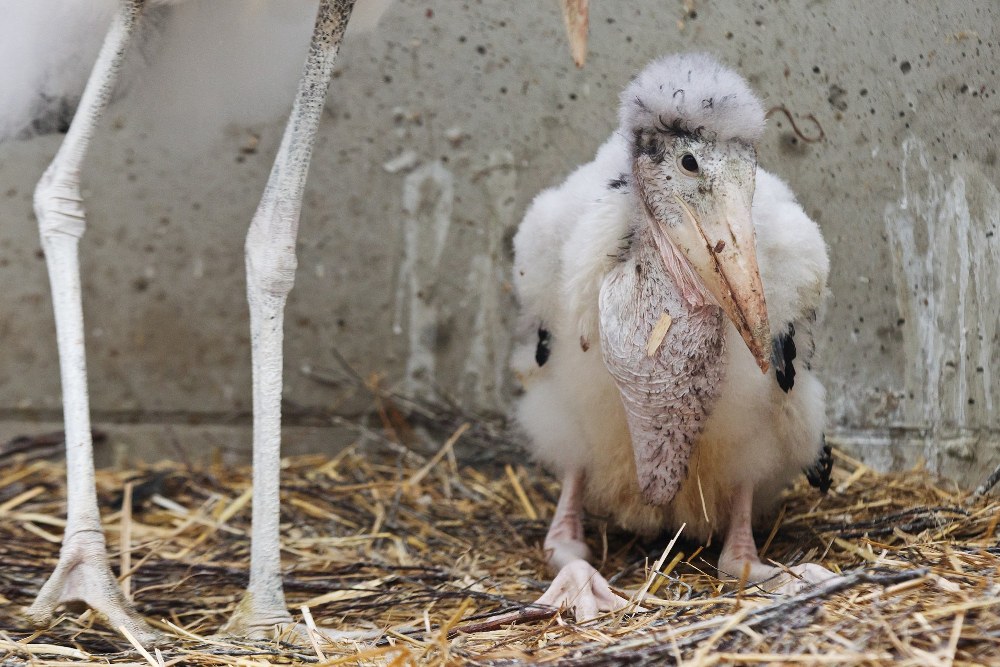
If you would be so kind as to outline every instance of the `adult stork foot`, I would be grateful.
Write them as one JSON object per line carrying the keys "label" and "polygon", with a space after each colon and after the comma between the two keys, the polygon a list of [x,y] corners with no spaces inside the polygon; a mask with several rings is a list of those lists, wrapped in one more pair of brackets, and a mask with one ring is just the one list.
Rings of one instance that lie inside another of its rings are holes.
{"label": "adult stork foot", "polygon": [[221,636],[269,640],[281,634],[286,627],[292,625],[292,618],[286,607],[270,604],[262,604],[248,591],[240,601],[229,620],[219,631]]}
{"label": "adult stork foot", "polygon": [[125,597],[108,563],[105,540],[101,532],[86,530],[65,537],[57,566],[34,602],[26,611],[27,618],[37,627],[48,627],[58,607],[63,606],[75,611],[89,608],[103,615],[110,626],[116,630],[125,629],[143,645],[160,643],[165,635],[151,628]]}
{"label": "adult stork foot", "polygon": [[293,622],[288,610],[275,610],[255,609],[249,595],[246,595],[237,607],[230,619],[218,633],[220,637],[236,637],[250,639],[272,640],[279,637],[286,641],[297,644],[308,645],[314,641],[322,643],[337,642],[372,642],[383,636],[384,632],[380,630],[358,631],[342,630]]}
{"label": "adult stork foot", "polygon": [[287,630],[295,634],[295,639],[300,643],[308,642],[312,639],[333,643],[344,643],[373,642],[384,636],[385,632],[381,630],[336,630],[331,628],[320,626],[309,627],[302,623],[297,623]]}
{"label": "adult stork foot", "polygon": [[317,626],[310,627],[305,624],[293,622],[292,616],[286,608],[273,604],[264,605],[255,602],[255,597],[248,591],[237,606],[229,620],[219,631],[219,636],[269,640],[280,637],[287,641],[307,645],[313,640],[329,642],[364,641],[373,641],[383,635],[382,631],[345,631]]}
{"label": "adult stork foot", "polygon": [[604,613],[618,611],[626,607],[629,602],[612,591],[606,579],[587,561],[577,558],[563,566],[556,575],[547,591],[534,604],[543,605],[565,609],[572,608],[577,622],[588,621]]}

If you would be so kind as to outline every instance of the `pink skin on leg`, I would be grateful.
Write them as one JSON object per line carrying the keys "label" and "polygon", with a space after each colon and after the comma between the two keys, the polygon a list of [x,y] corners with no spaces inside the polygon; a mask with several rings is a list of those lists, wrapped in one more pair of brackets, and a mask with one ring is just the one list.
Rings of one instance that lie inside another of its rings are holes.
{"label": "pink skin on leg", "polygon": [[573,470],[565,473],[557,507],[544,543],[548,563],[554,572],[558,572],[573,560],[586,560],[589,556],[589,550],[584,541],[583,516],[583,498],[585,479],[583,471]]}
{"label": "pink skin on leg", "polygon": [[786,595],[793,595],[814,584],[821,583],[837,575],[818,564],[809,563],[797,565],[789,568],[782,568],[764,564],[759,558],[753,536],[751,522],[752,516],[753,486],[745,483],[733,493],[729,525],[718,563],[719,578],[740,580],[745,568],[750,566],[746,584],[757,586],[769,592]]}
{"label": "pink skin on leg", "polygon": [[586,560],[590,553],[583,539],[583,495],[585,480],[584,472],[572,469],[565,474],[558,504],[544,544],[549,565],[556,575],[547,591],[537,600],[535,604],[566,608],[573,607],[577,622],[596,618],[600,613],[621,610],[629,602],[612,592],[606,579]]}

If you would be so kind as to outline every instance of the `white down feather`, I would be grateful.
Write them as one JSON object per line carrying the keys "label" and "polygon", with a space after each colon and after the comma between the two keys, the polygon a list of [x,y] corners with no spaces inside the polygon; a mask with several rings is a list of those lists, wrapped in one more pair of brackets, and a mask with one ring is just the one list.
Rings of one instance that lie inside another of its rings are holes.
{"label": "white down feather", "polygon": [[[781,490],[818,458],[825,414],[823,387],[807,365],[812,343],[800,343],[794,387],[787,395],[778,385],[773,370],[763,375],[734,327],[727,323],[727,358],[724,385],[692,453],[688,475],[674,500],[666,507],[646,506],[639,492],[630,438],[618,390],[604,365],[596,330],[597,296],[604,276],[616,261],[632,213],[628,197],[607,184],[628,171],[629,153],[624,139],[615,135],[599,149],[595,160],[577,169],[563,184],[537,195],[515,239],[515,285],[522,308],[521,341],[511,362],[526,391],[516,406],[517,419],[530,439],[528,445],[534,457],[557,474],[581,465],[586,471],[586,504],[591,513],[610,516],[623,527],[647,534],[688,523],[688,536],[703,539],[727,527],[729,493],[741,480],[755,483],[755,511],[759,515],[771,510]],[[815,310],[821,305],[829,267],[826,246],[815,223],[805,214],[786,185],[774,176],[758,168],[752,212],[757,239],[758,260],[773,334],[779,334],[794,322],[797,342],[811,340]],[[538,327],[545,327],[552,335],[549,361],[539,368],[534,357]]]}

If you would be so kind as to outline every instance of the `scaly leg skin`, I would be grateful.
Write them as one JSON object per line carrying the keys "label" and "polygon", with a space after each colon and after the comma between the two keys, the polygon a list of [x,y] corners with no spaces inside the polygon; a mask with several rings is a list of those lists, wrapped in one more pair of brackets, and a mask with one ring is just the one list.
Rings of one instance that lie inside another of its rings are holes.
{"label": "scaly leg skin", "polygon": [[589,551],[584,541],[584,533],[582,521],[585,477],[582,470],[569,470],[564,476],[562,489],[555,513],[544,543],[549,565],[556,575],[547,591],[534,604],[565,608],[573,607],[576,620],[580,622],[592,619],[604,612],[618,611],[626,606],[629,602],[614,593],[606,580],[587,560]]}
{"label": "scaly leg skin", "polygon": [[54,609],[61,605],[73,610],[82,609],[88,607],[104,615],[110,625],[116,629],[124,628],[143,644],[156,643],[162,640],[163,636],[151,628],[125,598],[108,564],[104,537],[100,531],[84,530],[65,537],[58,565],[27,612],[30,620],[38,627],[44,627],[50,624]]}
{"label": "scaly leg skin", "polygon": [[751,528],[753,485],[745,484],[735,491],[732,500],[730,522],[718,564],[720,578],[731,578],[739,580],[749,565],[747,585],[758,587],[768,592],[783,595],[794,595],[807,588],[838,575],[815,563],[800,564],[786,569],[764,564],[758,556]]}
{"label": "scaly leg skin", "polygon": [[60,604],[75,607],[85,605],[105,615],[114,628],[124,627],[142,643],[156,642],[161,636],[142,619],[124,597],[108,564],[96,495],[85,358],[78,247],[86,225],[79,185],[80,168],[95,127],[107,106],[129,42],[141,14],[145,0],[122,0],[87,84],[75,116],[58,153],[35,189],[34,203],[53,296],[63,396],[67,459],[67,522],[58,564],[26,614],[36,626],[47,627]]}
{"label": "scaly leg skin", "polygon": [[282,377],[283,311],[293,283],[296,264],[295,246],[304,186],[317,130],[339,46],[355,0],[321,0],[309,53],[285,132],[260,204],[252,220],[245,247],[248,299],[250,308],[253,387],[253,495],[250,579],[246,593],[222,632],[229,635],[266,637],[292,620],[285,603],[281,575],[279,522],[280,416]]}

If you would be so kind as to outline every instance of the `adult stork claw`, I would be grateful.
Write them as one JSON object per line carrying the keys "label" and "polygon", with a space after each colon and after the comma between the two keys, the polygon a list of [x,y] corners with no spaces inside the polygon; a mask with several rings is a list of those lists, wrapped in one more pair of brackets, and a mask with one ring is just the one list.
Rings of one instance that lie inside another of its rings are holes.
{"label": "adult stork claw", "polygon": [[108,564],[105,542],[102,533],[95,531],[81,531],[65,537],[57,566],[26,613],[31,622],[38,627],[45,627],[50,624],[57,608],[63,604],[71,608],[90,608],[105,616],[110,626],[118,630],[124,628],[142,645],[162,643],[165,635],[151,628],[125,597]]}
{"label": "adult stork claw", "polygon": [[386,634],[383,630],[337,630],[321,626],[309,626],[303,623],[293,622],[286,609],[280,617],[275,613],[270,614],[250,611],[240,611],[246,608],[245,597],[228,623],[215,635],[220,638],[246,638],[270,641],[279,638],[283,641],[295,644],[306,645],[316,642],[322,645],[330,643],[361,642],[374,642]]}
{"label": "adult stork claw", "polygon": [[275,633],[291,623],[293,618],[285,607],[276,603],[268,604],[263,604],[247,591],[228,620],[219,631],[219,636],[234,637],[241,637],[266,640],[274,637]]}

